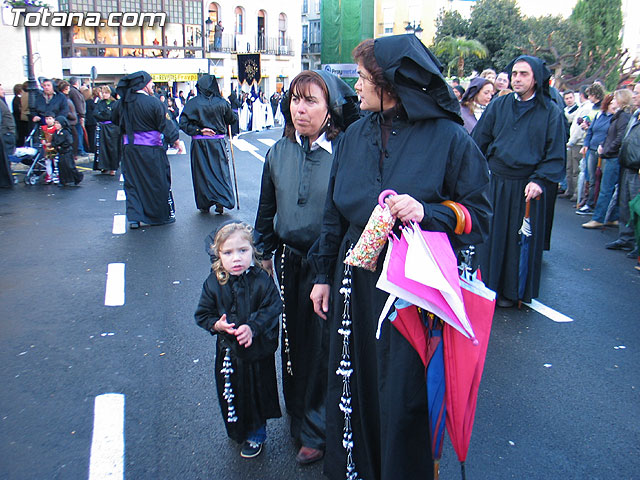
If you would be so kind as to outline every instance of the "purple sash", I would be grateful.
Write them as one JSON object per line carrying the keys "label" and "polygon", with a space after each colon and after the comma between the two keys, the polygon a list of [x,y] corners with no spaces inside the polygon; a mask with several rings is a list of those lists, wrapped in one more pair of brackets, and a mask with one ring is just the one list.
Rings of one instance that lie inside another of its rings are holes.
{"label": "purple sash", "polygon": [[[138,132],[134,132],[134,145],[153,146],[162,146],[162,134],[158,131],[140,131]],[[129,142],[128,136],[125,133],[123,136],[123,144],[127,145]]]}
{"label": "purple sash", "polygon": [[112,124],[112,121],[102,121],[104,122],[100,122],[100,124],[104,125],[108,124]]}
{"label": "purple sash", "polygon": [[225,135],[218,135],[208,136],[200,135],[196,135],[191,138],[193,139],[203,140],[216,139],[220,139],[225,138]]}

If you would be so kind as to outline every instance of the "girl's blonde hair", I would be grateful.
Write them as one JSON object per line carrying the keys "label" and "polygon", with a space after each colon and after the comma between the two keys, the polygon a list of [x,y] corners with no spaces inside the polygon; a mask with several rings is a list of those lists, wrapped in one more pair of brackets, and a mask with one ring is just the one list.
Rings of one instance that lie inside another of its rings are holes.
{"label": "girl's blonde hair", "polygon": [[619,89],[614,92],[614,97],[618,105],[619,109],[623,110],[628,111],[632,101],[632,96],[633,96],[631,91],[627,89]]}
{"label": "girl's blonde hair", "polygon": [[210,254],[214,260],[212,264],[212,269],[215,274],[218,281],[222,286],[228,282],[230,275],[223,267],[220,257],[220,250],[229,237],[236,233],[241,233],[243,238],[247,240],[251,246],[253,253],[253,262],[256,267],[262,268],[260,257],[254,245],[253,232],[253,228],[248,224],[244,222],[234,222],[225,225],[218,230],[215,235],[213,244],[209,246]]}

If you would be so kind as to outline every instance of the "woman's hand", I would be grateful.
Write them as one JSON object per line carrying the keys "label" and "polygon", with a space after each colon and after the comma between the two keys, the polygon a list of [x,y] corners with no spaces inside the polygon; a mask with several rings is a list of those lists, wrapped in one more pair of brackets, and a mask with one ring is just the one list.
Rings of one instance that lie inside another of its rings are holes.
{"label": "woman's hand", "polygon": [[385,203],[390,207],[390,213],[404,223],[407,223],[413,221],[420,223],[424,217],[424,208],[422,204],[409,195],[405,194],[400,195],[396,195],[385,198]]}
{"label": "woman's hand", "polygon": [[212,136],[216,135],[216,133],[213,129],[209,128],[204,128],[202,129],[201,130],[201,134],[204,136]]}
{"label": "woman's hand", "polygon": [[223,314],[220,318],[214,325],[214,330],[225,333],[234,335],[236,331],[235,324],[227,322],[226,318],[226,314]]}
{"label": "woman's hand", "polygon": [[603,151],[603,149],[602,145],[599,145],[597,151],[598,155],[602,155]]}
{"label": "woman's hand", "polygon": [[273,269],[273,261],[272,259],[268,259],[266,260],[262,260],[262,266],[265,271],[271,276],[275,275],[274,274]]}
{"label": "woman's hand", "polygon": [[330,286],[327,284],[315,284],[311,292],[310,297],[313,304],[314,312],[320,317],[325,320],[327,319],[326,313],[328,313],[329,308],[329,304]]}
{"label": "woman's hand", "polygon": [[580,155],[584,155],[583,156],[587,153],[588,148],[585,146],[583,146],[580,150]]}
{"label": "woman's hand", "polygon": [[536,182],[530,181],[526,186],[524,192],[526,198],[526,202],[536,198],[542,194],[542,189]]}
{"label": "woman's hand", "polygon": [[247,348],[251,346],[252,342],[252,333],[251,329],[248,325],[244,324],[239,327],[234,333],[239,344]]}

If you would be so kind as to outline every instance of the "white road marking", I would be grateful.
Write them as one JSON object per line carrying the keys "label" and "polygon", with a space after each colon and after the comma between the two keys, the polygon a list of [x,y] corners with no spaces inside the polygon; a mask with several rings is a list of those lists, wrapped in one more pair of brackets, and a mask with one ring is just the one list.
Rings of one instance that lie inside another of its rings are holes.
{"label": "white road marking", "polygon": [[260,155],[254,151],[252,151],[248,152],[263,163],[265,162],[265,158]]}
{"label": "white road marking", "polygon": [[528,306],[534,310],[550,319],[555,322],[560,323],[564,323],[573,322],[573,319],[542,304],[534,299],[532,299],[531,303],[524,303]]}
{"label": "white road marking", "polygon": [[119,201],[125,201],[126,199],[126,195],[124,190],[118,190],[117,193],[116,200]]}
{"label": "white road marking", "polygon": [[125,302],[125,263],[110,263],[108,266],[106,286],[105,297],[105,306],[122,306]]}
{"label": "white road marking", "polygon": [[124,455],[125,451],[124,426],[124,416],[125,398],[123,394],[111,393],[97,396],[94,403],[94,419],[93,432],[90,456],[89,480],[124,480]]}
{"label": "white road marking", "polygon": [[270,147],[274,145],[276,142],[276,140],[272,139],[257,139],[261,142],[266,145]]}
{"label": "white road marking", "polygon": [[256,147],[250,143],[243,139],[234,139],[232,142],[233,146],[238,149],[244,151],[253,151],[257,150],[257,147]]}
{"label": "white road marking", "polygon": [[119,180],[120,182],[124,182],[124,177],[122,173],[121,174]]}
{"label": "white road marking", "polygon": [[125,234],[126,232],[126,215],[114,215],[112,233],[115,234]]}

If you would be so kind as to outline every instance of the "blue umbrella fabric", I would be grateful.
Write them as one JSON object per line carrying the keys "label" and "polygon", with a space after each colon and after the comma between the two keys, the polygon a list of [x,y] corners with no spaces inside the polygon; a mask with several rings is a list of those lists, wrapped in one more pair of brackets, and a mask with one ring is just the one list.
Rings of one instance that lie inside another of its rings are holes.
{"label": "blue umbrella fabric", "polygon": [[519,307],[521,307],[521,300],[524,296],[529,270],[530,244],[532,233],[530,218],[530,201],[527,199],[523,222],[519,231],[520,239],[520,252],[518,276],[518,289]]}

